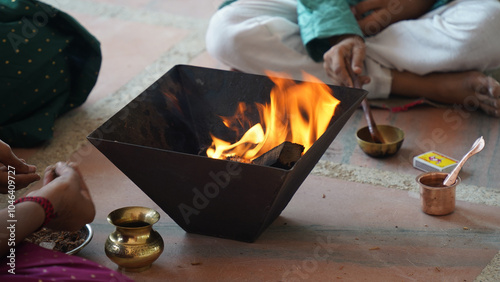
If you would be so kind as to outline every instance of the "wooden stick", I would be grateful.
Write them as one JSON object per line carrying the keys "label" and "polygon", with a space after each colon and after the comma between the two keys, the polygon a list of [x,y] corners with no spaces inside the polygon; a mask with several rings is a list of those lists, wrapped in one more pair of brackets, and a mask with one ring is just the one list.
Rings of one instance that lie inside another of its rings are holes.
{"label": "wooden stick", "polygon": [[[381,133],[379,132],[374,119],[372,115],[370,107],[366,98],[361,103],[364,113],[366,119],[368,124],[368,128],[372,138],[373,143],[385,143]],[[359,79],[352,69],[351,66],[350,62],[349,62],[346,57],[345,61],[346,67],[352,80],[354,88],[362,89],[362,85],[360,85]]]}
{"label": "wooden stick", "polygon": [[377,127],[371,112],[370,106],[369,105],[367,99],[364,99],[361,104],[364,112],[365,117],[367,121],[369,131],[371,135],[372,139],[374,143],[381,143],[381,144],[385,143],[383,138]]}

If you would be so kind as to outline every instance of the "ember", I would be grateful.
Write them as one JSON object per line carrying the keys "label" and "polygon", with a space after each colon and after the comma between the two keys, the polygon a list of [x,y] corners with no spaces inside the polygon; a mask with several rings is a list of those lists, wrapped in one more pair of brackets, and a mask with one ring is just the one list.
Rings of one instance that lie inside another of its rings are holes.
{"label": "ember", "polygon": [[244,102],[239,103],[236,113],[231,117],[221,117],[225,125],[237,133],[238,129],[245,125],[251,126],[237,142],[233,143],[220,139],[211,134],[213,142],[206,154],[212,158],[238,161],[248,163],[285,142],[295,143],[304,146],[304,154],[312,145],[326,130],[340,101],[332,96],[332,89],[313,76],[304,74],[307,81],[298,83],[290,78],[279,78],[287,76],[280,73],[278,77],[268,72],[268,77],[273,81],[275,85],[270,94],[270,102],[266,104],[256,104],[260,118],[260,123],[252,125],[246,113],[250,107]]}

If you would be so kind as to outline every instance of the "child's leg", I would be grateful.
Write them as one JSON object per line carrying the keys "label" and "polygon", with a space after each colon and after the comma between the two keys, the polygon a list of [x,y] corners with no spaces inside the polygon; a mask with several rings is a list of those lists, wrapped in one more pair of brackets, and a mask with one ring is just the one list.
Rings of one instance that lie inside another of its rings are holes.
{"label": "child's leg", "polygon": [[216,12],[212,18],[207,32],[206,43],[209,54],[221,62],[230,67],[247,73],[262,74],[267,70],[286,73],[296,79],[302,79],[302,70],[313,75],[326,82],[329,81],[321,63],[316,63],[308,56],[301,40],[299,28],[297,24],[296,0],[242,0],[234,3]]}
{"label": "child's leg", "polygon": [[393,76],[391,93],[411,97],[423,97],[434,101],[451,104],[465,105],[467,110],[474,110],[481,109],[490,115],[500,117],[500,84],[494,78],[485,76],[482,72],[476,71],[452,72],[433,73],[422,76],[408,72],[402,72],[393,70],[392,75]]}
{"label": "child's leg", "polygon": [[[499,115],[500,99],[500,87],[497,81],[484,75],[482,71],[498,68],[500,64],[500,38],[497,34],[500,23],[500,2],[495,0],[488,0],[479,2],[471,0],[455,0],[448,5],[430,13],[417,20],[400,22],[389,27],[378,35],[367,39],[367,61],[377,61],[380,65],[373,67],[375,74],[390,68],[392,78],[389,92],[377,93],[379,97],[387,97],[389,93],[415,97],[424,97],[437,101],[447,103],[474,104],[493,115]],[[387,89],[387,79],[385,88],[379,85],[379,89]]]}
{"label": "child's leg", "polygon": [[436,11],[432,11],[419,19],[398,22],[390,26],[377,35],[367,39],[367,56],[375,60],[385,67],[402,71],[409,71],[416,74],[422,75],[434,72],[441,72],[471,70],[483,71],[500,67],[500,37],[498,33],[500,22],[500,2],[496,0],[484,0],[479,2],[474,0],[456,0]]}

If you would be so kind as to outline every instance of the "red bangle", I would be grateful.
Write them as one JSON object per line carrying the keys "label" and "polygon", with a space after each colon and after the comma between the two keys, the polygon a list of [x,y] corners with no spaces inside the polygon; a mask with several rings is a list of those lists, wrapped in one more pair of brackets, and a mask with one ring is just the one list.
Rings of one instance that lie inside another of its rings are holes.
{"label": "red bangle", "polygon": [[34,197],[26,196],[28,197],[23,197],[18,199],[14,202],[14,206],[15,205],[19,203],[30,201],[35,202],[41,205],[43,208],[45,212],[45,220],[42,226],[44,226],[48,224],[51,220],[52,219],[56,217],[53,206],[49,200],[45,198],[41,197]]}

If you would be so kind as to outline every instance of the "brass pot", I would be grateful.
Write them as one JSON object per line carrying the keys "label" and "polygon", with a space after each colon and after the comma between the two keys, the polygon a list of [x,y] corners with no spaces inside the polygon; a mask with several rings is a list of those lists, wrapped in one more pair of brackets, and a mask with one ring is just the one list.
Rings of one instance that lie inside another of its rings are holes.
{"label": "brass pot", "polygon": [[158,212],[152,209],[144,207],[125,207],[112,211],[107,218],[108,222],[115,226],[116,230],[109,235],[105,244],[105,252],[109,259],[118,265],[120,270],[135,272],[139,272],[149,269],[154,261],[160,256],[164,248],[164,243],[160,234],[151,227],[159,220],[160,216]]}
{"label": "brass pot", "polygon": [[444,186],[443,183],[448,174],[440,172],[429,172],[419,175],[416,179],[417,183],[419,184],[420,190],[421,208],[423,212],[432,215],[446,215],[452,213],[455,209],[455,204],[456,186],[460,183],[461,179],[458,177],[454,184],[449,186]]}

